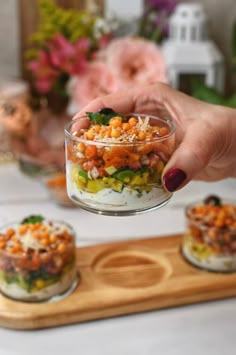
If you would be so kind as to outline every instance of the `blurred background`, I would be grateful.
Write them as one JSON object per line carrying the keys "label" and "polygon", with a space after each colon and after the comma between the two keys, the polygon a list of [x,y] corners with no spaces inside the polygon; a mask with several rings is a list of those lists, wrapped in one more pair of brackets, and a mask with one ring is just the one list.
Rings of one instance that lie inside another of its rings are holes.
{"label": "blurred background", "polygon": [[[28,44],[29,35],[36,30],[38,19],[38,0],[31,1],[27,0],[9,0],[7,1],[1,1],[0,8],[0,43],[2,49],[0,53],[0,78],[10,78],[22,75],[22,55]],[[219,0],[199,0],[199,3],[203,5],[208,18],[209,28],[210,35],[222,51],[225,57],[228,71],[227,81],[230,83],[233,79],[230,71],[231,67],[232,49],[232,31],[233,25],[236,20],[236,5],[234,0],[226,0],[223,2]],[[85,8],[91,7],[91,1],[79,0],[55,0],[55,3],[66,8]],[[118,9],[120,13],[125,13],[126,9],[127,3],[116,0],[108,2],[109,10],[114,4],[114,12]],[[93,1],[99,8],[100,13],[103,14],[106,7],[106,0]],[[131,0],[131,12],[136,3],[140,6],[140,0]],[[196,3],[196,1],[190,0],[187,3]],[[184,2],[179,0],[178,3]]]}
{"label": "blurred background", "polygon": [[64,160],[64,125],[79,110],[97,96],[113,92],[137,83],[145,83],[157,81],[167,82],[174,87],[202,100],[236,108],[236,0],[205,0],[193,1],[171,0],[132,0],[128,1],[110,0],[1,0],[0,6],[0,162],[17,161],[21,170],[28,175],[42,179],[45,184],[62,203],[69,204],[65,191]]}

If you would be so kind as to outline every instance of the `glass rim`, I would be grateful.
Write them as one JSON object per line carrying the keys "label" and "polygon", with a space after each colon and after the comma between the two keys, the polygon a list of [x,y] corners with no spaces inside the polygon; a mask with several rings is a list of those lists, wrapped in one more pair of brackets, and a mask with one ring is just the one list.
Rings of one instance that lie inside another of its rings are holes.
{"label": "glass rim", "polygon": [[176,126],[173,120],[172,119],[168,119],[160,118],[159,116],[151,115],[143,113],[142,114],[138,113],[129,113],[124,116],[138,116],[143,117],[143,116],[158,120],[168,125],[170,129],[170,131],[167,135],[160,137],[158,137],[149,141],[126,142],[102,141],[95,141],[82,138],[76,136],[71,133],[70,130],[73,125],[74,124],[80,120],[84,118],[88,118],[88,116],[83,116],[70,121],[70,122],[66,124],[64,128],[65,136],[75,141],[80,142],[87,144],[105,146],[137,146],[145,144],[149,144],[164,141],[170,137],[174,134],[176,130]]}

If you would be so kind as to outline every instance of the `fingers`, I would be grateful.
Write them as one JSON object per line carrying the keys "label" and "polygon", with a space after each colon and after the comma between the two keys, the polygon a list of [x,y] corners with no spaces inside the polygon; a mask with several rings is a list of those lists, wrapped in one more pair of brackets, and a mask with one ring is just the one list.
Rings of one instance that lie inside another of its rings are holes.
{"label": "fingers", "polygon": [[126,113],[133,112],[134,110],[135,105],[134,96],[134,91],[132,90],[125,90],[127,91],[122,91],[111,95],[107,95],[96,99],[89,104],[74,117],[75,119],[86,115],[86,112],[95,112],[105,107],[107,107],[111,108],[116,112],[122,113]]}
{"label": "fingers", "polygon": [[71,122],[75,121],[74,120],[76,121],[72,124],[70,130],[69,128],[70,133],[74,132],[78,132],[81,129],[85,129],[89,127],[90,126],[90,122],[88,117],[78,116],[76,120],[75,119]]}
{"label": "fingers", "polygon": [[172,97],[176,91],[171,88],[167,85],[162,83],[157,83],[150,85],[141,85],[109,95],[97,98],[84,108],[74,117],[75,119],[86,115],[86,112],[95,112],[105,107],[111,108],[115,111],[123,114],[132,112],[147,113],[151,114],[166,113],[168,104],[167,102],[167,98]]}
{"label": "fingers", "polygon": [[166,189],[171,192],[175,191],[185,186],[188,182],[196,177],[199,173],[205,169],[205,168],[215,156],[220,144],[217,134],[215,134],[214,123],[213,121],[211,125],[208,121],[196,120],[187,130],[183,138],[183,140],[168,162],[163,172],[163,183]]}

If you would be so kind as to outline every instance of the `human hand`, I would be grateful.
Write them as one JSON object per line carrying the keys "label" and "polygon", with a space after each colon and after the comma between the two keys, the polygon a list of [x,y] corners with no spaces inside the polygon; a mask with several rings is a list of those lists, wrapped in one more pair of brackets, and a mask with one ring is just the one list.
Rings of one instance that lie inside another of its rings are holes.
{"label": "human hand", "polygon": [[[175,90],[167,85],[160,83],[145,86],[141,86],[113,94],[101,97],[93,101],[80,112],[74,118],[83,117],[88,110],[94,112],[106,107],[110,107],[115,111],[121,113],[128,113],[133,112],[157,115],[162,118],[171,118],[175,122],[177,127],[176,134],[176,149],[172,156],[165,167],[162,176],[163,183],[167,190],[172,192],[181,188],[187,184],[191,179],[209,181],[214,181],[230,177],[236,177],[236,110],[220,106],[209,104],[202,102]],[[86,126],[86,121],[82,121]]]}

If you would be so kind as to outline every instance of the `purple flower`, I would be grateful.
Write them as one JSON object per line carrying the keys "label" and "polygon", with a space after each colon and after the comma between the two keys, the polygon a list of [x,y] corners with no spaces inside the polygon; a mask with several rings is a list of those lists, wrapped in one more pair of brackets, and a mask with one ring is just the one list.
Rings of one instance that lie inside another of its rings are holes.
{"label": "purple flower", "polygon": [[165,11],[169,14],[172,13],[176,5],[177,1],[178,0],[146,0],[146,4],[152,8],[158,11]]}
{"label": "purple flower", "polygon": [[168,19],[166,15],[162,13],[156,13],[154,18],[153,19],[153,24],[154,28],[159,28],[160,32],[161,32],[162,36],[166,37],[168,34],[169,32]]}

